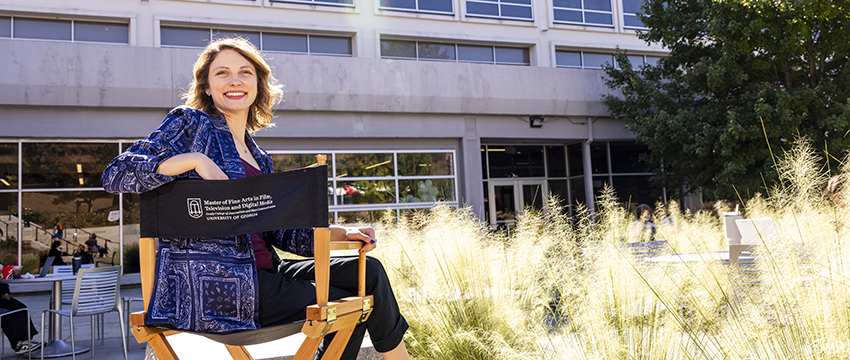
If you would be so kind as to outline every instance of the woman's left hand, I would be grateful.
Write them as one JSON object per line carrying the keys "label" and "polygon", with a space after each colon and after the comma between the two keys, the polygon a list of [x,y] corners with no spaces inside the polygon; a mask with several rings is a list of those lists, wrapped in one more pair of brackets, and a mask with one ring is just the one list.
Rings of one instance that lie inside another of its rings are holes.
{"label": "woman's left hand", "polygon": [[333,227],[332,230],[332,239],[337,237],[333,235],[333,231],[340,235],[339,237],[350,241],[360,241],[365,244],[359,249],[358,253],[365,253],[374,250],[376,247],[375,230],[371,227]]}

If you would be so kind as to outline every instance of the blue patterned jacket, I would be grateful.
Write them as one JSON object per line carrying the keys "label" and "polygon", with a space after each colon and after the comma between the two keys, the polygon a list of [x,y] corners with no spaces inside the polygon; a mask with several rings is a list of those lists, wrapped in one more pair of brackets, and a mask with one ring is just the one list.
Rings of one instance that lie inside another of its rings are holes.
{"label": "blue patterned jacket", "polygon": [[[146,321],[147,325],[168,327],[199,332],[224,333],[258,328],[258,297],[257,272],[252,248],[248,234],[217,238],[160,239],[154,289]],[[172,110],[158,128],[144,139],[138,141],[108,164],[102,178],[104,188],[111,193],[142,193],[176,179],[201,177],[193,170],[174,177],[155,174],[158,165],[170,157],[182,153],[197,152],[205,154],[213,161],[232,179],[245,178],[245,171],[225,119],[187,106],[181,106]],[[268,231],[262,235],[266,242],[285,251],[305,256],[312,256],[312,229]],[[246,134],[246,143],[264,174],[273,172],[271,157]]]}

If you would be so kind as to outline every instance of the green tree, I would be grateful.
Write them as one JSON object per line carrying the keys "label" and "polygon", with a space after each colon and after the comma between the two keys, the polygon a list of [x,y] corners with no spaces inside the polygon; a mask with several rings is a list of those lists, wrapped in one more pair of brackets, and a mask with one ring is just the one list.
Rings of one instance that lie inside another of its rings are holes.
{"label": "green tree", "polygon": [[616,55],[618,67],[606,66],[607,85],[622,94],[605,95],[602,100],[613,116],[628,119],[627,129],[636,133],[638,141],[647,145],[651,152],[643,158],[654,170],[656,184],[676,189],[684,185],[688,191],[698,189],[718,197],[735,197],[733,184],[744,197],[777,179],[769,148],[776,154],[797,136],[807,136],[819,147],[827,147],[831,155],[838,157],[850,144],[850,74],[848,70],[850,50],[850,6],[847,1],[809,0],[798,1],[662,0],[645,0],[641,20],[647,29],[637,36],[648,43],[661,43],[670,53],[655,66],[631,64],[623,52]]}

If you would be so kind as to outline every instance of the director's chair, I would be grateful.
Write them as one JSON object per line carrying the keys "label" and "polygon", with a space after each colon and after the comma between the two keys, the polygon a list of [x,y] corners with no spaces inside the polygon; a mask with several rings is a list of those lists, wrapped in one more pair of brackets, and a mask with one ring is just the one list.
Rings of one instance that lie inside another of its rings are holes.
{"label": "director's chair", "polygon": [[[365,253],[359,254],[359,271],[358,296],[328,302],[330,250],[359,249],[363,243],[352,241],[330,241],[327,219],[327,171],[325,155],[317,155],[318,167],[308,168],[235,180],[221,181],[186,180],[173,182],[141,195],[141,223],[140,256],[142,291],[145,311],[130,314],[131,331],[139,343],[148,342],[160,360],[179,359],[167,340],[167,336],[182,332],[197,334],[225,345],[234,360],[253,359],[244,346],[264,343],[292,335],[300,331],[307,336],[295,355],[294,360],[312,360],[324,336],[337,332],[324,354],[322,360],[337,360],[341,355],[356,325],[366,321],[374,304],[372,295],[365,295]],[[258,192],[258,180],[272,192],[284,188],[288,193],[277,197],[299,206],[274,206],[274,211],[263,210],[249,222],[263,225],[249,229],[241,225],[250,221],[240,221],[234,227],[235,233],[248,233],[278,229],[314,228],[314,252],[316,293],[317,303],[306,309],[306,320],[294,323],[226,334],[199,333],[146,326],[145,320],[155,281],[156,257],[155,237],[206,237],[214,235],[183,230],[190,227],[187,221],[197,220],[197,213],[192,214],[192,200],[205,195],[194,195],[206,187],[206,196],[214,196],[226,188],[230,191],[237,189]],[[180,219],[175,216],[158,216],[165,208],[182,208],[181,204],[187,204],[189,219]],[[273,217],[274,229],[264,227],[269,217]],[[311,219],[305,219],[305,206],[310,208]]]}

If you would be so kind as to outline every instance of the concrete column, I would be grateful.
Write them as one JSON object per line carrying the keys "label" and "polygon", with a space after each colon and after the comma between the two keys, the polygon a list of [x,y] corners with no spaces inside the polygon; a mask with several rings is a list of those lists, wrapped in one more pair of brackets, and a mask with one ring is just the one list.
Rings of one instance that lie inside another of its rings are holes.
{"label": "concrete column", "polygon": [[482,171],[481,154],[481,139],[477,136],[476,125],[476,121],[474,117],[467,117],[465,120],[465,134],[461,141],[460,165],[462,163],[461,177],[458,179],[463,190],[459,202],[462,206],[470,206],[479,219],[484,219],[483,175]]}
{"label": "concrete column", "polygon": [[591,160],[590,145],[593,140],[593,120],[591,117],[587,117],[586,124],[586,139],[583,143],[583,166],[586,202],[586,206],[592,214],[595,210],[593,184]]}

